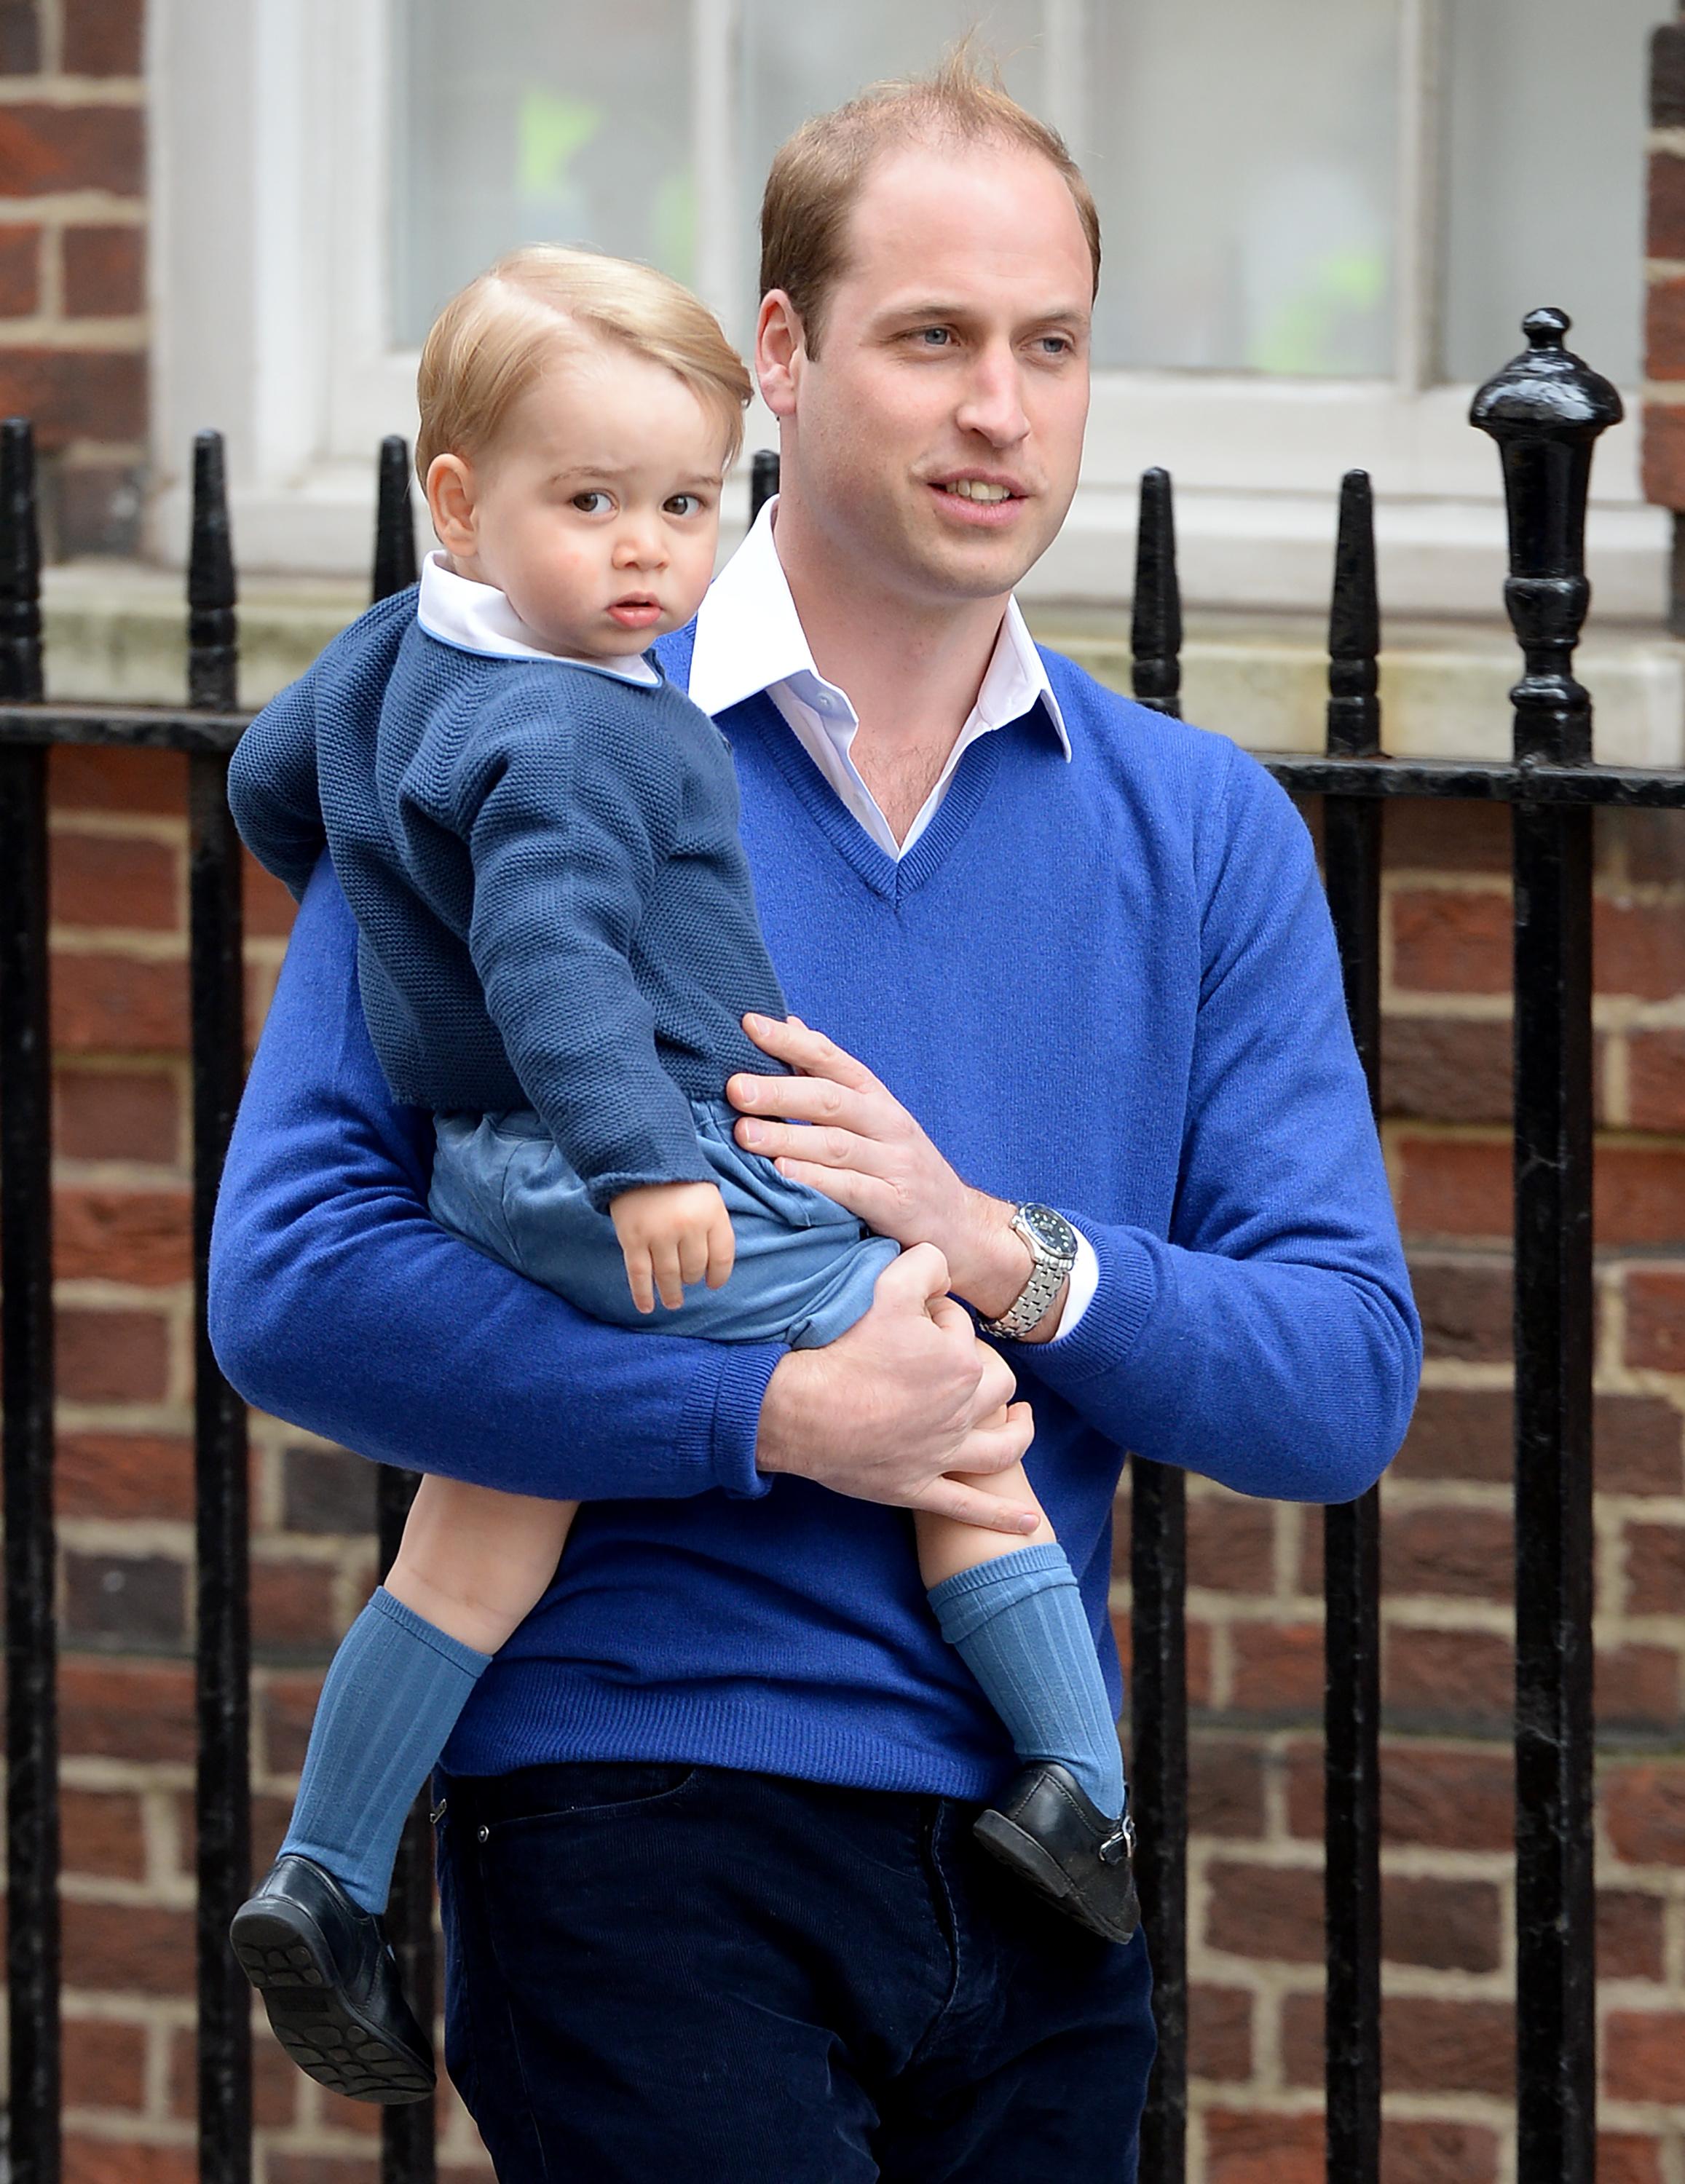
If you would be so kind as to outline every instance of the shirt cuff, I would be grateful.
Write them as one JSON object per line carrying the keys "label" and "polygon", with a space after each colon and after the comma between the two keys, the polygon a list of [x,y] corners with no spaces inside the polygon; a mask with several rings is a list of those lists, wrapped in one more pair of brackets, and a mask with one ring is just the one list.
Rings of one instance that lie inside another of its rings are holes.
{"label": "shirt cuff", "polygon": [[1061,1315],[1047,1340],[1059,1340],[1073,1334],[1094,1299],[1100,1280],[1099,1262],[1094,1246],[1086,1235],[1078,1228],[1075,1256],[1066,1286],[1064,1301]]}

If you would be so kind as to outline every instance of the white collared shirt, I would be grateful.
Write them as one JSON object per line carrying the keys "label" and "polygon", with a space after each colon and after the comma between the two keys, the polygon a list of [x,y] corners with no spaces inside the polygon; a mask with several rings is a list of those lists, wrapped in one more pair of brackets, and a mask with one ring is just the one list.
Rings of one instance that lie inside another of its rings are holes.
{"label": "white collared shirt", "polygon": [[935,785],[900,844],[851,756],[859,720],[846,694],[818,675],[773,543],[773,499],[708,591],[698,616],[689,685],[691,699],[712,716],[762,691],[771,698],[812,760],[851,816],[885,855],[897,860],[911,850],[934,817],[967,749],[983,736],[1021,719],[1040,699],[1068,760],[1070,746],[1057,698],[1015,599],[1010,601],[976,701]]}
{"label": "white collared shirt", "polygon": [[[774,499],[765,507],[743,543],[714,581],[699,611],[689,688],[692,700],[713,716],[757,694],[767,694],[844,806],[884,853],[897,860],[910,850],[935,816],[966,750],[980,738],[1022,718],[1039,699],[1068,760],[1071,746],[1057,700],[1015,599],[1010,599],[978,697],[936,783],[899,844],[850,755],[859,720],[846,694],[818,674],[773,542]],[[1079,1229],[1077,1251],[1056,1337],[1072,1333],[1097,1290],[1100,1271],[1093,1245]]]}
{"label": "white collared shirt", "polygon": [[636,654],[613,659],[563,654],[544,646],[499,588],[463,577],[449,568],[443,554],[437,551],[428,554],[421,568],[416,617],[424,631],[453,647],[483,656],[543,660],[583,667],[613,679],[643,686],[659,685],[661,676],[647,660]]}

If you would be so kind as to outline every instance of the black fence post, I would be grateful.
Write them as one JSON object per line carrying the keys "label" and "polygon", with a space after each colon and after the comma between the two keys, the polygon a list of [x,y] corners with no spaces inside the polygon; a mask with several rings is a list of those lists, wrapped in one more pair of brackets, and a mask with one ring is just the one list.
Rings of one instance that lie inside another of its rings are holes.
{"label": "black fence post", "polygon": [[[192,1055],[196,1585],[198,2127],[201,2184],[248,2184],[251,2175],[251,1992],[227,1942],[228,1924],[251,1887],[249,1769],[249,1584],[247,1411],[217,1367],[207,1334],[207,1282],[211,1228],[220,1174],[244,1077],[244,1016],[240,845],[227,808],[227,756],[199,753],[189,758],[191,1040]],[[220,435],[204,431],[195,438],[192,519],[188,577],[188,695],[191,707],[226,713],[237,705],[236,591]]]}
{"label": "black fence post", "polygon": [[[1187,2103],[1186,1869],[1188,1785],[1186,1632],[1186,1481],[1181,1471],[1130,1456],[1132,1808],[1137,1826],[1136,1876],[1154,1974],[1153,2009],[1159,2042],[1141,2126],[1141,2184],[1180,2184],[1186,2172]],[[1141,476],[1131,631],[1132,687],[1137,703],[1179,718],[1182,630],[1170,476],[1156,467]]]}
{"label": "black fence post", "polygon": [[[406,1819],[395,1862],[385,1924],[408,1997],[419,2023],[431,2033],[435,2009],[432,1849],[426,1789]],[[380,452],[372,595],[377,602],[415,582],[417,572],[408,445],[401,435],[386,437]],[[436,2124],[432,2103],[388,2106],[382,2116],[382,2184],[432,2184],[436,2173]],[[377,1474],[377,1563],[382,1580],[396,1555],[419,1477],[405,1470],[382,1465]]]}
{"label": "black fence post", "polygon": [[1524,783],[1515,811],[1515,1226],[1518,2184],[1592,2184],[1595,2170],[1594,1912],[1593,1883],[1591,1343],[1593,1317],[1592,1240],[1591,811],[1527,800],[1528,765],[1587,766],[1592,755],[1590,698],[1570,670],[1590,595],[1582,559],[1586,504],[1595,437],[1622,415],[1616,391],[1565,348],[1565,314],[1542,309],[1523,321],[1529,348],[1476,393],[1470,421],[1498,442],[1510,532],[1506,605],[1525,658],[1524,677],[1512,692],[1515,761]]}
{"label": "black fence post", "polygon": [[382,439],[378,460],[377,499],[371,597],[377,602],[416,582],[418,571],[411,496],[409,444],[401,435],[393,434]]}
{"label": "black fence post", "polygon": [[[1324,1516],[1325,1602],[1325,1803],[1326,2173],[1330,2184],[1378,2184],[1381,2126],[1380,1621],[1379,1488],[1350,1503],[1327,1507]],[[1371,757],[1380,755],[1379,616],[1370,479],[1356,470],[1342,479],[1330,626],[1326,748],[1330,756]],[[1330,907],[1339,944],[1347,1006],[1374,1111],[1379,1107],[1381,802],[1374,799],[1331,794],[1324,800],[1324,869]]]}
{"label": "black fence post", "polygon": [[[9,2172],[15,2184],[55,2184],[60,2171],[59,1854],[54,1578],[56,1548],[53,1499],[54,1364],[52,1291],[51,1080],[47,930],[47,751],[16,744],[0,749],[0,1334],[3,1340],[3,1469],[7,1670],[7,1954],[9,2009]],[[0,697],[9,702],[42,697],[38,537],[32,429],[25,419],[0,422]]]}

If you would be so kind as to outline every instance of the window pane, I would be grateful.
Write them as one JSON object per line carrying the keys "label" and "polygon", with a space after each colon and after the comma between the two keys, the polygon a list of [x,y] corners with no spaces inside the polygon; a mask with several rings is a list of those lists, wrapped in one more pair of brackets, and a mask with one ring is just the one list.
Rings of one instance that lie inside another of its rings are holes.
{"label": "window pane", "polygon": [[743,14],[743,224],[748,264],[744,306],[750,325],[759,292],[754,287],[761,195],[772,157],[783,141],[808,117],[839,105],[875,81],[925,71],[939,62],[946,47],[975,27],[986,50],[998,58],[1009,90],[1035,110],[1042,109],[1041,0],[999,0],[984,8],[975,0],[847,0],[847,5],[794,6],[789,0],[745,0]]}
{"label": "window pane", "polygon": [[503,251],[532,240],[582,242],[654,263],[683,280],[692,274],[695,200],[691,164],[689,0],[617,0],[611,10],[577,0],[406,0],[393,10],[399,38],[393,187],[394,340],[417,345],[443,301]]}
{"label": "window pane", "polygon": [[1396,0],[1132,0],[1127,7],[1108,3],[1091,10],[1095,42],[1084,160],[1100,204],[1106,253],[1096,338],[1100,362],[1317,375],[1386,376],[1392,367],[1394,174],[1398,91]]}
{"label": "window pane", "polygon": [[1522,346],[1518,323],[1526,309],[1545,304],[1564,307],[1575,320],[1571,345],[1608,376],[1631,386],[1640,376],[1646,82],[1649,34],[1666,10],[1638,0],[1449,0],[1445,58],[1448,143],[1442,359],[1451,380],[1482,381]]}

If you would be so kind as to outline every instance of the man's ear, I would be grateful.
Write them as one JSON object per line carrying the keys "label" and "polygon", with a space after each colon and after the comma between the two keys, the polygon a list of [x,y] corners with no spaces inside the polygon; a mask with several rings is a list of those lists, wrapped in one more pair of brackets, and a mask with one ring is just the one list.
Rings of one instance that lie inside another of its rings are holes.
{"label": "man's ear", "polygon": [[471,465],[461,457],[448,451],[435,457],[428,467],[425,488],[431,521],[442,547],[451,558],[474,556],[477,543],[474,476]]}
{"label": "man's ear", "polygon": [[805,334],[801,319],[786,292],[775,288],[763,296],[758,315],[755,348],[756,370],[763,399],[774,415],[783,420],[794,415],[797,381],[806,358]]}

